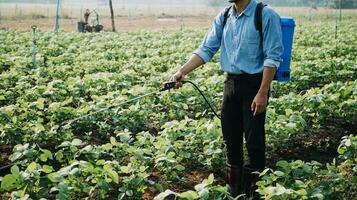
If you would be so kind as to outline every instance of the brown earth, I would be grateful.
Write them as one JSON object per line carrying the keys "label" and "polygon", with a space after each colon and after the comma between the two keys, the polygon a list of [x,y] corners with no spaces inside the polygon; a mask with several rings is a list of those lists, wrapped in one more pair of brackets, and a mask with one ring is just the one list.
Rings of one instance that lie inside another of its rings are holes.
{"label": "brown earth", "polygon": [[[124,32],[140,30],[153,30],[169,28],[176,28],[199,27],[209,27],[212,21],[212,17],[193,17],[173,18],[162,16],[164,17],[150,17],[134,18],[130,19],[127,17],[118,17],[115,19],[116,23],[116,28],[118,32]],[[0,29],[12,29],[20,31],[30,31],[32,25],[37,25],[38,28],[42,30],[54,30],[54,22],[53,18],[48,18],[30,19],[32,18],[22,19],[9,18],[7,19],[0,19]],[[77,19],[60,19],[60,30],[72,32],[77,31]],[[103,18],[101,22],[103,25],[105,31],[111,31],[111,22],[109,18]]]}

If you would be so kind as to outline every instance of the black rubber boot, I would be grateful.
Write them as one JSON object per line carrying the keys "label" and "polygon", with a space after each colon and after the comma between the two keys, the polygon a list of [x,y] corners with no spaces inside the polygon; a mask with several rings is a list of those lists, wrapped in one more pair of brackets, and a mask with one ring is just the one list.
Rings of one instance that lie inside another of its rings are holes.
{"label": "black rubber boot", "polygon": [[258,188],[255,183],[259,180],[259,174],[252,172],[260,172],[263,170],[254,169],[247,167],[243,167],[243,171],[244,187],[245,199],[250,200],[259,200],[261,199],[258,193],[254,191]]}
{"label": "black rubber boot", "polygon": [[242,194],[243,190],[243,180],[242,182],[243,171],[241,166],[237,166],[229,164],[227,164],[226,171],[227,186],[228,190],[232,196],[234,198]]}

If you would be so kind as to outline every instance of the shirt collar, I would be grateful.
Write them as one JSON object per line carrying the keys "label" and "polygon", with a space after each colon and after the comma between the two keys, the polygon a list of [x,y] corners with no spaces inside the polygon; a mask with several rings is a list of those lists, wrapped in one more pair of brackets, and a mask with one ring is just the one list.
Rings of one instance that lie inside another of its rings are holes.
{"label": "shirt collar", "polygon": [[[258,3],[254,0],[250,0],[250,1],[245,9],[242,13],[243,14],[249,17],[254,11],[257,4]],[[231,8],[230,15],[234,14],[233,15],[239,16],[238,15],[235,9],[234,10],[234,6],[232,10]]]}
{"label": "shirt collar", "polygon": [[250,0],[250,1],[246,8],[243,12],[243,14],[247,15],[245,16],[250,16],[254,11],[257,4],[258,3],[254,0]]}

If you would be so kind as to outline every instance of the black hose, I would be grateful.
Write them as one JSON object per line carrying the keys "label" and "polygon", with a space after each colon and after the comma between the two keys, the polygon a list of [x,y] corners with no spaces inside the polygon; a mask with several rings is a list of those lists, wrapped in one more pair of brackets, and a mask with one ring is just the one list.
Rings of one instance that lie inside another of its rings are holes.
{"label": "black hose", "polygon": [[0,168],[0,177],[2,177],[10,173],[11,173],[11,167],[15,165],[13,162],[12,164],[9,164],[5,166],[1,167]]}
{"label": "black hose", "polygon": [[198,90],[201,95],[204,99],[206,103],[210,108],[213,113],[214,113],[217,118],[221,119],[221,118],[217,113],[206,97],[196,84],[190,81],[182,81],[183,85],[185,83],[189,83],[194,86],[195,89]]}

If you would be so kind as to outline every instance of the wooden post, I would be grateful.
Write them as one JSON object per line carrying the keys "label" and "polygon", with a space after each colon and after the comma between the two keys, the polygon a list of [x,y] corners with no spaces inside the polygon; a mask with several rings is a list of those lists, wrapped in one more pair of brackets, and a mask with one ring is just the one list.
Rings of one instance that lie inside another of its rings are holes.
{"label": "wooden post", "polygon": [[110,10],[111,15],[112,29],[113,32],[116,32],[115,24],[114,17],[114,13],[113,9],[112,0],[109,0]]}
{"label": "wooden post", "polygon": [[36,32],[37,26],[35,25],[33,25],[31,26],[32,30],[33,42],[32,55],[33,69],[37,68],[36,67]]}

